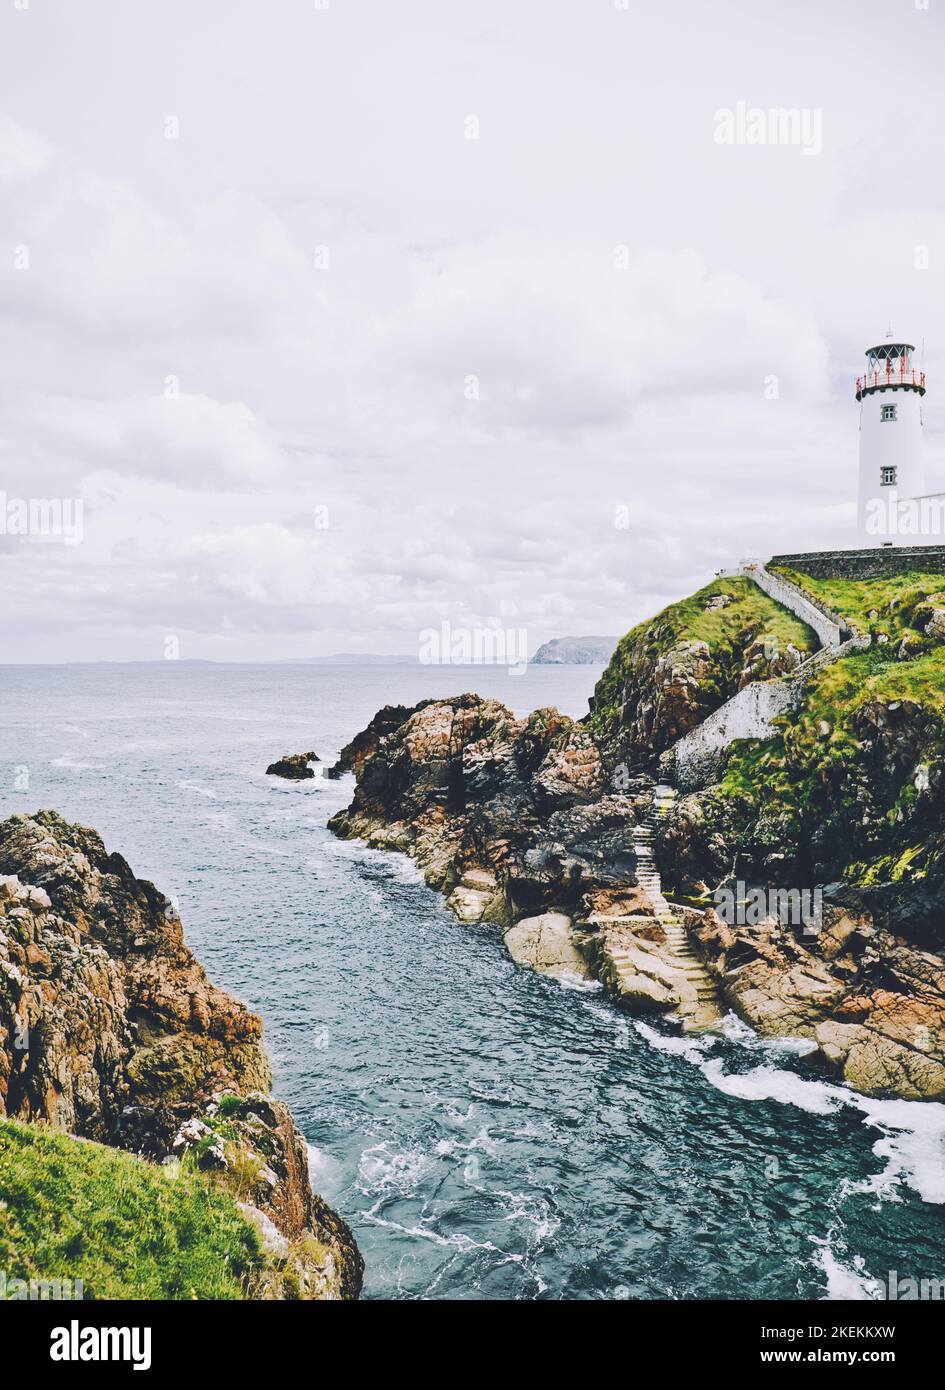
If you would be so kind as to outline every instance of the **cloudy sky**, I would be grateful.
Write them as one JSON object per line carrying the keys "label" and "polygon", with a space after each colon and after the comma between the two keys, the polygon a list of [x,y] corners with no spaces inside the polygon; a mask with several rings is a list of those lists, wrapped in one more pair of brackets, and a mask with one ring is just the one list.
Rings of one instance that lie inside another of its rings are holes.
{"label": "cloudy sky", "polygon": [[[347,651],[415,653],[422,628],[496,623],[527,630],[530,645],[562,633],[617,633],[743,556],[853,542],[858,410],[850,388],[864,349],[888,328],[926,346],[928,481],[945,487],[945,184],[940,176],[945,2],[925,0],[674,0],[163,0],[0,0],[0,502],[82,499],[82,543],[0,533],[3,660],[159,659],[171,634],[185,657],[254,660]],[[808,122],[798,143],[720,143],[721,117],[740,106],[795,109]]]}

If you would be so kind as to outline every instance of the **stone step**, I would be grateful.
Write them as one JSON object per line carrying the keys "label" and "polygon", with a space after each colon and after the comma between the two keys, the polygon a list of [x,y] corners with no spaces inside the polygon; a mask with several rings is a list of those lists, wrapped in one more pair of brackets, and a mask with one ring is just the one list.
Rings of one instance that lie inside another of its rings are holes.
{"label": "stone step", "polygon": [[[637,858],[636,881],[652,902],[655,919],[662,927],[665,934],[667,951],[663,958],[668,967],[680,973],[694,990],[695,1000],[682,1007],[687,1026],[706,1027],[716,1024],[721,1015],[717,1005],[717,990],[704,964],[691,948],[689,935],[673,908],[663,895],[661,876],[657,867],[654,851],[659,819],[676,798],[675,789],[665,784],[658,784],[643,822],[634,829],[634,846]],[[637,968],[629,949],[618,946],[609,953],[618,974],[623,967],[635,972]]]}

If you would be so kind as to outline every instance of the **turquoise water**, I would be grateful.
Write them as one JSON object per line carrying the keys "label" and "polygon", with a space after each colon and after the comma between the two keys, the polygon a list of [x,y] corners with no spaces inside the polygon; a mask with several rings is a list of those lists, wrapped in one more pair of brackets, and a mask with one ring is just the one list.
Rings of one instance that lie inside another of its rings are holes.
{"label": "turquoise water", "polygon": [[945,1107],[864,1101],[822,1080],[797,1050],[762,1044],[734,1023],[726,1037],[699,1046],[621,1015],[596,991],[563,988],[511,965],[496,928],[458,925],[407,860],[336,840],[324,829],[328,816],[350,799],[352,781],[291,784],[264,776],[265,765],[280,753],[316,747],[327,763],[380,705],[475,688],[523,711],[548,702],[580,715],[597,673],[589,668],[532,668],[521,678],[493,670],[406,667],[195,666],[191,665],[2,668],[1,813],[49,807],[94,827],[135,869],[178,900],[188,940],[214,978],[261,1011],[281,1093],[309,1139],[317,1186],[352,1224],[367,1261],[367,1297],[554,1298],[749,1298],[863,1296],[870,1279],[945,1276]]}

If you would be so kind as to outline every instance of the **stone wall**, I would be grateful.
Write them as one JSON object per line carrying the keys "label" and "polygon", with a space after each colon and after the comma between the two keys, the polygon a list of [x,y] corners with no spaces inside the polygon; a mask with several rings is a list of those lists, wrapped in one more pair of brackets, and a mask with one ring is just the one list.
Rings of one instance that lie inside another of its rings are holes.
{"label": "stone wall", "polygon": [[815,578],[871,579],[911,570],[920,570],[933,573],[945,572],[945,545],[908,547],[902,546],[877,547],[869,549],[776,555],[767,563],[786,566]]}

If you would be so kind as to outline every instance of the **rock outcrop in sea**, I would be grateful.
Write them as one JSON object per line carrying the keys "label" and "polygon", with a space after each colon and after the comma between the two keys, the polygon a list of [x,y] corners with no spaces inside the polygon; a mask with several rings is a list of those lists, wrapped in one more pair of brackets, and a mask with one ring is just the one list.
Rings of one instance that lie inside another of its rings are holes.
{"label": "rock outcrop in sea", "polygon": [[210,981],[184,941],[181,923],[172,902],[149,882],[137,879],[122,856],[107,852],[98,834],[45,811],[0,822],[0,1118],[47,1123],[69,1134],[131,1151],[155,1162],[189,1160],[238,1197],[245,1217],[258,1229],[271,1264],[257,1297],[353,1298],[359,1293],[363,1263],[348,1226],[310,1189],[307,1146],[286,1105],[270,1094],[271,1076],[259,1017]]}
{"label": "rock outcrop in sea", "polygon": [[289,780],[303,780],[315,778],[315,771],[308,765],[321,760],[314,751],[295,754],[285,754],[266,768],[266,775],[274,775]]}
{"label": "rock outcrop in sea", "polygon": [[[460,920],[492,922],[504,930],[506,944],[516,961],[554,975],[604,979],[625,1006],[673,1013],[691,1024],[705,1011],[705,970],[687,948],[682,950],[643,879],[645,821],[654,783],[647,775],[623,777],[618,788],[608,778],[598,747],[582,725],[550,708],[518,720],[502,703],[468,694],[448,700],[425,702],[392,718],[389,708],[342,753],[340,767],[358,767],[354,802],[329,822],[335,834],[411,854]],[[359,760],[356,750],[373,749]]]}

